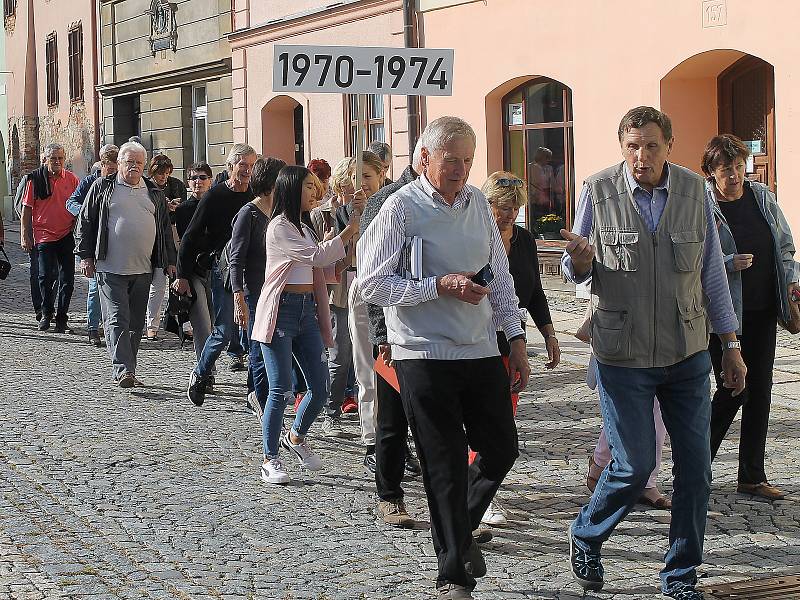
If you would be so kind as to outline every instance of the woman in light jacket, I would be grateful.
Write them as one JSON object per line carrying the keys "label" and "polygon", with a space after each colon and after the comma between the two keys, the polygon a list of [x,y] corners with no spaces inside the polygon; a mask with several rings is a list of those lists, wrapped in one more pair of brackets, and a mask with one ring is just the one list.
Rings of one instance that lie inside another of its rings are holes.
{"label": "woman in light jacket", "polygon": [[[282,169],[275,183],[273,213],[266,234],[267,261],[264,282],[257,306],[252,336],[260,342],[270,388],[262,422],[264,450],[265,457],[260,476],[266,483],[288,484],[289,477],[279,458],[279,445],[293,452],[303,467],[318,471],[323,465],[306,443],[305,436],[327,400],[329,381],[325,348],[333,345],[326,279],[323,270],[345,256],[345,245],[358,231],[359,215],[354,214],[350,222],[338,236],[318,244],[312,228],[304,223],[303,214],[308,213],[316,198],[314,178],[309,170],[300,166],[289,166]],[[293,350],[302,369],[311,391],[304,396],[290,430],[281,436],[283,416],[288,398],[293,397],[291,376]]]}
{"label": "woman in light jacket", "polygon": [[720,339],[712,334],[709,346],[717,387],[712,403],[711,432],[711,450],[713,458],[741,406],[742,411],[737,491],[774,500],[784,498],[784,492],[769,483],[764,466],[776,341],[776,325],[779,320],[788,321],[791,294],[797,287],[800,266],[793,259],[795,249],[791,233],[774,194],[763,184],[745,179],[746,162],[750,151],[738,137],[728,134],[712,137],[705,150],[702,161],[702,169],[707,178],[707,193],[715,202],[715,214],[733,302],[740,325],[739,334],[742,354],[748,369],[745,392],[736,397],[731,397],[731,390],[724,387],[721,373],[722,351]]}

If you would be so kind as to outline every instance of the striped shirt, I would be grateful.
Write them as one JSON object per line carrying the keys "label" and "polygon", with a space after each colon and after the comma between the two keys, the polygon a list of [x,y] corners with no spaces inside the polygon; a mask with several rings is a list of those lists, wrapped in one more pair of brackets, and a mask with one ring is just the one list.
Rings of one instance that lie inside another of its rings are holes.
{"label": "striped shirt", "polygon": [[[405,227],[406,215],[404,203],[395,194],[387,199],[374,219],[362,234],[358,247],[358,270],[364,301],[381,306],[412,306],[438,299],[436,276],[426,277],[418,281],[406,279],[398,274],[400,255],[407,236]],[[478,189],[467,185],[459,192],[451,206],[422,174],[419,179],[421,191],[454,212],[461,211],[473,201],[483,201],[490,221],[491,265],[496,278],[489,284],[488,299],[492,309],[494,326],[497,330],[502,329],[508,338],[524,334],[519,316],[518,302],[509,270],[507,255],[488,203]]]}
{"label": "striped shirt", "polygon": [[[706,196],[705,207],[707,226],[701,272],[701,282],[703,290],[708,299],[707,310],[713,332],[718,334],[734,332],[738,329],[738,323],[733,308],[711,200]],[[669,167],[667,162],[667,174],[659,185],[654,187],[652,193],[643,188],[635,181],[626,164],[624,170],[629,189],[635,202],[636,208],[650,232],[656,231],[668,201],[669,178]],[[591,188],[584,184],[579,200],[572,232],[588,238],[592,230],[593,222],[593,206]],[[574,277],[571,259],[565,251],[561,261],[564,275],[574,283],[583,283],[591,280],[591,271],[583,277]]]}

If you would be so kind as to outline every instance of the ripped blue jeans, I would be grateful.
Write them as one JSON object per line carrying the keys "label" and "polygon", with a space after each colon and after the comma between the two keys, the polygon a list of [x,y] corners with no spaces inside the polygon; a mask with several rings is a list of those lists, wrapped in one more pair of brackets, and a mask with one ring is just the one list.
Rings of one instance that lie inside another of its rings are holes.
{"label": "ripped blue jeans", "polygon": [[270,343],[260,343],[269,382],[269,392],[262,424],[264,452],[267,458],[277,458],[279,451],[279,444],[284,413],[287,403],[294,400],[292,381],[292,349],[310,389],[299,406],[292,427],[292,432],[299,437],[304,437],[321,411],[329,395],[329,373],[327,363],[327,354],[324,347],[316,312],[316,302],[312,293],[301,293],[283,292],[280,297],[275,329]]}

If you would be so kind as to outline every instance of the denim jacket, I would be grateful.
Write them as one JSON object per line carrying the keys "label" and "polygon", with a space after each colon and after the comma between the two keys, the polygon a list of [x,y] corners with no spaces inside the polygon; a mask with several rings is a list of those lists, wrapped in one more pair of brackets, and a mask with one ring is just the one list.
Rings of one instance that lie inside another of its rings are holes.
{"label": "denim jacket", "polygon": [[[777,314],[780,321],[790,321],[790,311],[787,285],[800,281],[800,264],[793,259],[795,247],[789,226],[778,204],[775,194],[761,183],[749,181],[760,210],[771,231],[774,247],[776,282]],[[706,181],[706,192],[713,201],[715,217],[718,223],[719,238],[725,262],[730,291],[737,318],[741,325],[743,308],[742,293],[742,280],[741,271],[735,271],[733,267],[733,256],[738,253],[732,233],[724,217],[715,195],[713,182]],[[736,333],[741,334],[741,328]]]}
{"label": "denim jacket", "polygon": [[[104,260],[107,254],[109,230],[108,224],[109,214],[109,203],[116,184],[117,173],[113,173],[107,177],[102,177],[93,183],[80,210],[76,225],[75,237],[76,241],[75,254],[82,259]],[[151,260],[154,269],[159,268],[165,270],[169,266],[176,265],[176,252],[164,192],[148,180],[144,179],[151,199],[155,207],[156,235]]]}

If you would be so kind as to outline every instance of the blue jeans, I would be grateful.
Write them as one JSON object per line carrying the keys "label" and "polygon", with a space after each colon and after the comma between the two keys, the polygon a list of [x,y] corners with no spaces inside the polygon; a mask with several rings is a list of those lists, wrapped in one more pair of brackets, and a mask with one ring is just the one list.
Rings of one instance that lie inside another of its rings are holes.
{"label": "blue jeans", "polygon": [[252,339],[252,332],[259,295],[250,293],[246,296],[246,300],[248,307],[249,317],[248,321],[247,334],[250,345],[248,371],[248,388],[252,387],[250,391],[255,391],[257,399],[263,411],[266,404],[269,391],[269,384],[266,369],[261,351],[260,342]]}
{"label": "blue jeans", "polygon": [[206,377],[212,375],[215,363],[220,354],[227,348],[231,341],[234,332],[233,309],[233,296],[231,292],[226,291],[223,285],[216,260],[209,271],[209,282],[212,296],[213,314],[213,326],[210,334],[206,341],[194,372],[200,377]]}
{"label": "blue jeans", "polygon": [[572,526],[574,541],[585,550],[599,553],[602,544],[633,507],[644,489],[655,463],[655,429],[653,417],[653,396],[657,397],[660,404],[664,423],[671,438],[674,469],[671,522],[669,536],[670,548],[665,557],[665,566],[660,575],[663,592],[671,592],[680,584],[696,584],[696,566],[701,565],[711,478],[710,455],[710,359],[707,351],[702,351],[672,366],[661,368],[629,368],[597,364],[597,382],[604,425],[612,453],[612,460],[603,472],[588,505],[584,506]]}
{"label": "blue jeans", "polygon": [[91,277],[88,281],[87,310],[87,331],[98,331],[102,320],[100,298],[96,277]]}
{"label": "blue jeans", "polygon": [[298,437],[304,437],[326,402],[329,392],[329,377],[326,357],[316,313],[316,303],[312,293],[299,293],[283,292],[280,297],[275,329],[270,343],[260,345],[269,381],[269,394],[262,425],[264,450],[266,458],[274,458],[278,456],[282,422],[285,408],[289,399],[294,399],[292,384],[292,354],[293,350],[311,390],[311,394],[306,394],[299,406],[292,428],[292,433]]}

